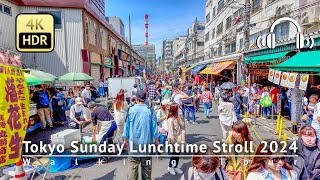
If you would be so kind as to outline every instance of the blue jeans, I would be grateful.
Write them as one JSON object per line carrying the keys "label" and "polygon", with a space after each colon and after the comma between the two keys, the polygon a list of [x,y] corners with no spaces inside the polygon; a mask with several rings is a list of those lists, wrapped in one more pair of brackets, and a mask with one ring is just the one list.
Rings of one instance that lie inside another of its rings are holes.
{"label": "blue jeans", "polygon": [[190,116],[190,112],[191,114],[193,122],[197,121],[196,120],[195,111],[194,106],[185,106],[185,110],[186,116],[187,121],[190,121],[191,117]]}
{"label": "blue jeans", "polygon": [[159,134],[159,144],[165,144],[167,137],[167,135],[161,134]]}
{"label": "blue jeans", "polygon": [[204,115],[207,116],[208,116],[208,115],[210,111],[210,109],[209,102],[204,102]]}
{"label": "blue jeans", "polygon": [[240,107],[242,106],[239,106],[239,107],[235,109],[235,112],[237,120],[240,120],[240,112],[241,108]]}
{"label": "blue jeans", "polygon": [[264,116],[265,118],[269,115],[271,114],[271,107],[262,107],[263,118]]}

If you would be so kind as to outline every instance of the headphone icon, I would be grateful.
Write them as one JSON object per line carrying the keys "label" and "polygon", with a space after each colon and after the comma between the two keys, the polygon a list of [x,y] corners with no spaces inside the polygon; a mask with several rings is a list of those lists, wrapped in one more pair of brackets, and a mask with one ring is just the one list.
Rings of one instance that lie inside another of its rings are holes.
{"label": "headphone icon", "polygon": [[[265,43],[261,41],[263,40],[261,36],[258,36],[256,43],[258,47],[258,48],[262,48],[262,46],[266,46],[269,48],[274,49],[276,41],[275,40],[275,33],[273,32],[275,28],[276,25],[283,21],[289,21],[293,23],[297,29],[296,40],[296,48],[299,49],[303,48],[304,46],[304,42],[306,39],[307,43],[306,46],[309,46],[307,47],[312,48],[314,44],[314,40],[312,36],[309,37],[309,39],[307,39],[303,36],[301,28],[297,21],[291,18],[285,17],[278,19],[274,22],[270,28],[270,34],[267,35]],[[311,45],[310,43],[311,40]],[[310,38],[310,42],[309,40]]]}

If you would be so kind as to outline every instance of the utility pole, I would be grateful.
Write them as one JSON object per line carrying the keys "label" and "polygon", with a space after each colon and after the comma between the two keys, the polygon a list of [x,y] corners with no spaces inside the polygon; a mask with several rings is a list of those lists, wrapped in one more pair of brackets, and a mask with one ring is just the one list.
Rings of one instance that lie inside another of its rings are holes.
{"label": "utility pole", "polygon": [[250,0],[245,0],[244,15],[244,33],[243,42],[243,46],[245,49],[249,49],[249,42],[250,26]]}
{"label": "utility pole", "polygon": [[130,51],[130,64],[129,68],[130,66],[129,70],[129,74],[132,75],[133,75],[132,70],[132,63],[133,65],[132,61],[133,63],[132,58],[132,52],[131,37],[131,23],[130,14],[129,16],[129,39],[130,49],[129,47]]}

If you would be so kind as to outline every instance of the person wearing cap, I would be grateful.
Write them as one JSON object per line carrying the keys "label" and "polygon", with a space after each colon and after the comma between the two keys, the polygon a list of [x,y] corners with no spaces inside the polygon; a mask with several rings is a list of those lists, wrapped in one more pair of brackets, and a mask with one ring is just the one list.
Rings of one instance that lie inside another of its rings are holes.
{"label": "person wearing cap", "polygon": [[84,105],[84,106],[88,106],[87,105],[91,100],[91,96],[90,85],[86,85],[85,89],[83,89],[81,93],[82,101]]}
{"label": "person wearing cap", "polygon": [[89,116],[88,115],[87,108],[84,107],[82,101],[83,100],[79,97],[75,99],[75,104],[71,106],[70,111],[70,116],[69,114],[70,120],[69,127],[74,128],[80,128],[80,131],[82,131],[82,128],[85,124],[90,122],[91,121]]}
{"label": "person wearing cap", "polygon": [[128,175],[127,179],[133,180],[134,179],[138,179],[138,169],[141,164],[141,171],[142,179],[151,179],[151,172],[152,166],[146,161],[152,161],[150,157],[134,157],[134,155],[149,155],[149,148],[146,153],[140,152],[134,152],[130,150],[139,150],[139,146],[144,145],[148,147],[149,144],[153,144],[157,145],[159,136],[158,131],[156,114],[153,109],[148,107],[145,103],[147,99],[146,93],[142,90],[138,90],[136,94],[136,104],[129,109],[127,117],[125,122],[123,138],[124,138],[124,144],[125,148],[130,147],[128,152],[130,156],[129,158]]}
{"label": "person wearing cap", "polygon": [[[97,106],[95,102],[93,101],[92,101],[88,103],[88,108],[91,112],[91,119],[93,126],[92,132],[93,136],[92,137],[92,142],[97,141],[98,144],[103,144],[105,140],[109,140],[108,142],[114,143],[113,142],[112,137],[115,135],[114,132],[117,128],[116,121],[115,123],[114,118],[108,110],[108,109],[102,106]],[[101,130],[98,132],[96,131],[99,129]],[[96,135],[98,134],[98,138]],[[97,126],[99,125],[100,127]]]}
{"label": "person wearing cap", "polygon": [[245,102],[244,104],[242,96],[245,92],[246,91],[242,88],[240,88],[235,94],[233,98],[233,101],[232,102],[234,106],[237,119],[239,120],[240,118],[240,112],[241,106],[242,106],[246,107]]}

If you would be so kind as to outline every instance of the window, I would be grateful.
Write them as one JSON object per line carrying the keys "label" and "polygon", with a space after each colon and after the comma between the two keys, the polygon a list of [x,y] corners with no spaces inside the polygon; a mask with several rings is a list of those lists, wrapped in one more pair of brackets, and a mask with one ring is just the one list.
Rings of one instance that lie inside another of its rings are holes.
{"label": "window", "polygon": [[216,7],[213,7],[212,16],[213,19],[216,14]]}
{"label": "window", "polygon": [[209,32],[207,32],[205,36],[205,41],[206,43],[209,39]]}
{"label": "window", "polygon": [[109,50],[109,42],[108,29],[106,32],[106,50]]}
{"label": "window", "polygon": [[201,31],[205,29],[205,27],[203,26],[198,26],[198,31]]}
{"label": "window", "polygon": [[224,5],[224,0],[219,0],[217,10],[217,14],[221,11]]}
{"label": "window", "polygon": [[230,28],[231,26],[232,20],[232,16],[229,16],[226,20],[226,30]]}
{"label": "window", "polygon": [[212,33],[212,39],[216,38],[215,37],[215,28],[213,28]]}
{"label": "window", "polygon": [[243,38],[241,38],[239,42],[239,49],[242,50],[243,48]]}
{"label": "window", "polygon": [[261,3],[261,1],[259,0],[252,0],[252,13],[254,13],[258,11],[262,8]]}
{"label": "window", "polygon": [[102,39],[103,35],[103,30],[104,29],[100,28],[100,34],[99,43],[99,47],[102,48],[102,41],[103,37]]}
{"label": "window", "polygon": [[284,22],[280,24],[277,25],[277,27],[276,25],[274,30],[275,34],[275,41],[284,40],[282,39],[287,39],[289,36],[289,29],[290,23],[288,22]]}
{"label": "window", "polygon": [[12,14],[11,7],[7,6],[3,4],[0,4],[0,12],[2,12],[3,13],[11,16]]}
{"label": "window", "polygon": [[95,22],[94,23],[93,25],[95,30],[94,29],[95,37],[95,45],[98,46],[98,39],[97,26]]}
{"label": "window", "polygon": [[221,56],[222,54],[222,46],[219,46],[218,49],[218,56]]}
{"label": "window", "polygon": [[210,11],[206,16],[206,22],[207,24],[210,20]]}
{"label": "window", "polygon": [[197,42],[197,46],[204,46],[204,42]]}
{"label": "window", "polygon": [[235,42],[231,43],[230,53],[231,52],[232,53],[236,52],[236,42]]}
{"label": "window", "polygon": [[87,16],[86,20],[85,31],[86,38],[86,42],[89,42],[89,19]]}
{"label": "window", "polygon": [[39,11],[39,13],[46,13],[50,14],[54,17],[54,21],[55,29],[62,29],[62,24],[61,11]]}
{"label": "window", "polygon": [[221,33],[222,35],[223,27],[223,22],[221,22],[217,27],[217,33],[216,31],[217,35],[218,37]]}

